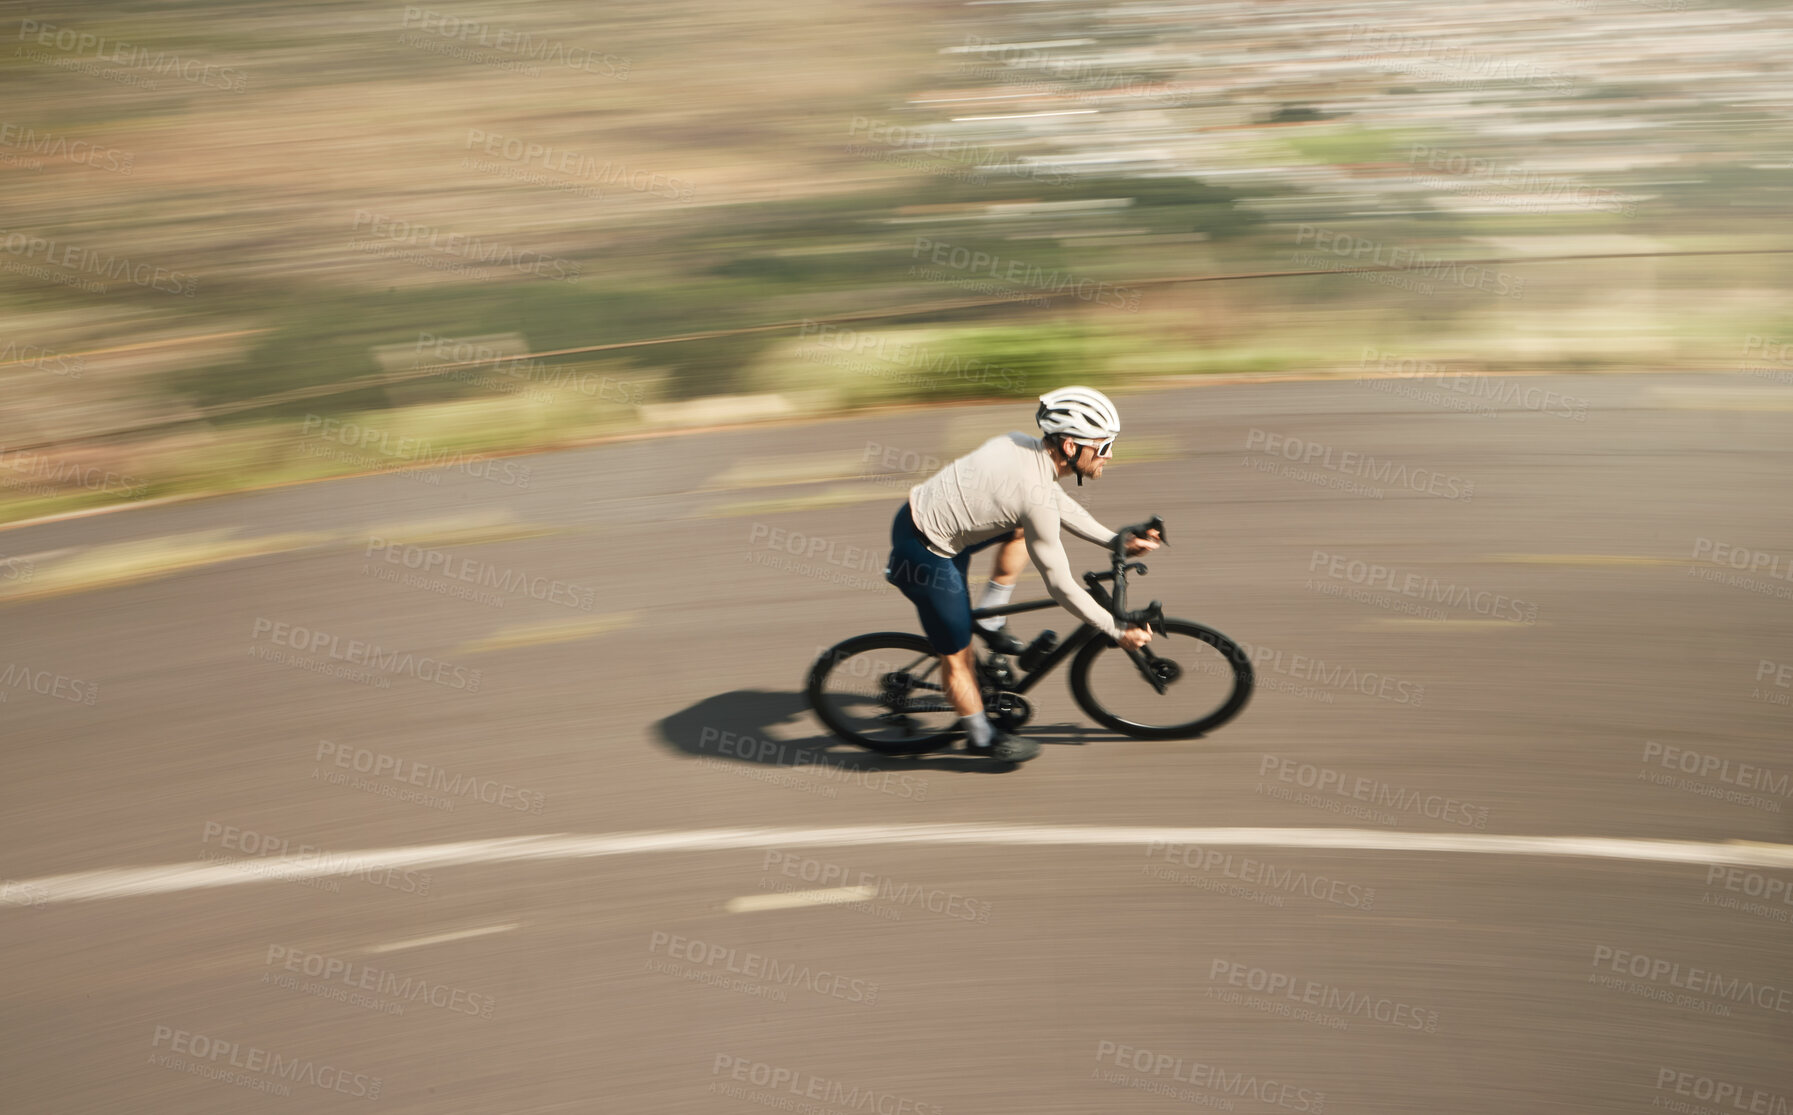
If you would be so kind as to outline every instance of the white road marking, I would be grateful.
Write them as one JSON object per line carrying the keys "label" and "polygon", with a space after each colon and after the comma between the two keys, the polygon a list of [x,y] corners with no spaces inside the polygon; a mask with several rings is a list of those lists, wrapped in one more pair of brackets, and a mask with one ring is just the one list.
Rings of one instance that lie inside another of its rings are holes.
{"label": "white road marking", "polygon": [[1068,39],[1007,43],[990,43],[942,48],[938,54],[979,53],[995,50],[1040,49],[1054,47],[1092,45],[1097,41],[1089,38]]}
{"label": "white road marking", "polygon": [[508,924],[484,927],[403,940],[369,947],[364,952],[375,954],[389,952],[504,932],[519,928],[521,923],[508,923]]}
{"label": "white road marking", "polygon": [[1608,859],[1648,862],[1793,869],[1793,846],[1742,841],[1708,842],[1580,836],[1537,836],[1319,828],[1209,828],[1015,825],[967,823],[797,828],[749,828],[637,833],[537,835],[318,856],[264,857],[229,863],[197,863],[92,870],[21,881],[47,904],[165,894],[269,881],[326,877],[397,868],[439,868],[520,861],[593,858],[630,854],[895,845],[1048,846],[1116,846],[1173,843],[1409,853],[1450,853]]}
{"label": "white road marking", "polygon": [[821,905],[863,902],[877,896],[876,886],[853,886],[849,887],[743,896],[731,899],[723,907],[727,913],[740,913]]}
{"label": "white road marking", "polygon": [[1054,111],[999,115],[982,115],[951,118],[951,122],[969,122],[1077,115],[1098,114],[1100,110],[1056,110]]}
{"label": "white road marking", "polygon": [[1369,619],[1353,626],[1357,630],[1408,629],[1435,630],[1492,630],[1547,627],[1552,624],[1537,622],[1528,624],[1512,620],[1486,619],[1460,619],[1456,618],[1432,619],[1417,617],[1391,617]]}

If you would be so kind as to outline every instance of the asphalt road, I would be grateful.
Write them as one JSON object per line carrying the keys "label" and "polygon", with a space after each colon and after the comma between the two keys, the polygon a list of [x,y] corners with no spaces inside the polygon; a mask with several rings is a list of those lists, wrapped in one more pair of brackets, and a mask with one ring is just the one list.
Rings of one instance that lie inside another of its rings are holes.
{"label": "asphalt road", "polygon": [[[799,683],[818,649],[859,631],[913,628],[913,613],[879,578],[890,518],[916,471],[1027,421],[1026,407],[941,409],[654,439],[513,459],[523,473],[466,468],[359,478],[0,531],[5,658],[6,779],[0,785],[0,1070],[7,1112],[749,1112],[1505,1112],[1786,1111],[1793,1105],[1789,710],[1793,392],[1744,377],[1656,376],[1478,380],[1469,392],[1409,381],[1227,384],[1127,396],[1117,465],[1078,496],[1110,526],[1162,513],[1171,539],[1136,590],[1251,646],[1261,685],[1239,720],[1199,742],[1135,743],[1094,727],[1055,677],[1036,691],[1042,757],[1015,770],[946,755],[892,761],[830,744],[804,707]],[[864,901],[777,905],[781,894],[870,886]],[[1609,857],[1567,837],[1614,838]],[[1022,616],[1023,635],[1068,617]]]}

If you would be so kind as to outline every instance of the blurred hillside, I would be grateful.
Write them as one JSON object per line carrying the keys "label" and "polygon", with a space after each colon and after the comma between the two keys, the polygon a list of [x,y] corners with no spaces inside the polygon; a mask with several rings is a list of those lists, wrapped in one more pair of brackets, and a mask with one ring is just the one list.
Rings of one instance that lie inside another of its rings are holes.
{"label": "blurred hillside", "polygon": [[[751,411],[689,403],[706,395],[776,395],[804,409],[1027,392],[1068,375],[1123,387],[1150,377],[1237,370],[1726,368],[1788,378],[1785,256],[1706,257],[1462,267],[1456,259],[1778,248],[1793,167],[1787,56],[1793,13],[1772,3],[1519,2],[1475,9],[1439,3],[948,4],[855,2],[398,5],[366,3],[97,3],[9,6],[0,159],[12,216],[0,238],[0,445],[56,444],[54,450],[0,461],[6,518],[83,502],[412,463],[433,453],[508,449]],[[969,300],[991,305],[505,364],[493,358]],[[1136,287],[1154,277],[1392,264],[1413,272]],[[412,447],[393,453],[319,438],[345,417]],[[153,433],[95,441],[82,434],[159,422]],[[178,423],[306,388],[307,397]]]}

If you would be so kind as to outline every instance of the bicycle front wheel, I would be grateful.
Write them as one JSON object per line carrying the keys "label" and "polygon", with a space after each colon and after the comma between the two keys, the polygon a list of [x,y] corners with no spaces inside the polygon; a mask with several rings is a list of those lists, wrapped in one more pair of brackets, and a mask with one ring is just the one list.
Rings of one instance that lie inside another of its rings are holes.
{"label": "bicycle front wheel", "polygon": [[1079,651],[1071,670],[1071,688],[1076,701],[1093,720],[1117,732],[1140,739],[1183,739],[1199,736],[1233,719],[1248,702],[1255,677],[1248,657],[1235,643],[1217,631],[1186,620],[1167,619],[1141,653],[1148,652],[1147,663],[1165,687],[1161,694],[1124,650],[1103,637],[1094,638]]}
{"label": "bicycle front wheel", "polygon": [[807,687],[810,704],[823,723],[841,739],[879,753],[896,755],[925,753],[949,747],[961,734],[958,715],[946,695],[941,660],[924,638],[906,633],[880,632],[848,639],[821,655],[811,669]]}

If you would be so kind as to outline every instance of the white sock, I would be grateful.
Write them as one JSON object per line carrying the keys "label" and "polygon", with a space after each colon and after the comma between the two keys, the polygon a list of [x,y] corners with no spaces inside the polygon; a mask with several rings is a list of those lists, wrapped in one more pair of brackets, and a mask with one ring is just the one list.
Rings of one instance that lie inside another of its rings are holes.
{"label": "white sock", "polygon": [[[984,587],[976,608],[980,609],[1003,606],[1010,602],[1015,586],[1011,584],[1003,585],[991,579]],[[979,619],[977,623],[987,631],[998,631],[1006,622],[1007,616],[996,616]]]}
{"label": "white sock", "polygon": [[993,735],[993,728],[984,713],[980,712],[962,718],[972,746],[982,747],[990,745]]}

